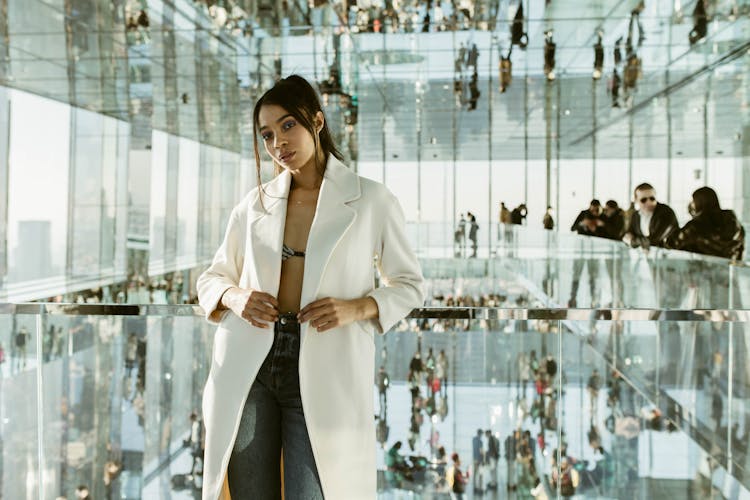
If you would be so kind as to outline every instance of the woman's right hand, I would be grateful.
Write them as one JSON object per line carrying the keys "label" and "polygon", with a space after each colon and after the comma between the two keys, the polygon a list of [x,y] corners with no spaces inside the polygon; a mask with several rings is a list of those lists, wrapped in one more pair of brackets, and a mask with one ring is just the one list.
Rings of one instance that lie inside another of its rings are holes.
{"label": "woman's right hand", "polygon": [[278,302],[276,298],[267,293],[256,290],[234,287],[227,290],[222,297],[221,303],[241,318],[255,326],[261,328],[269,328],[271,323],[275,322],[278,317]]}

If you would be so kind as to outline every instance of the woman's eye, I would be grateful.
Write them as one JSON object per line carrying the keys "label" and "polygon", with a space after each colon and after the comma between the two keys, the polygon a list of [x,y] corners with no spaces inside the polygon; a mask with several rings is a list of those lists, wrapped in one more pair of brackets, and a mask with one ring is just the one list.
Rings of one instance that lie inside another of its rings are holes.
{"label": "woman's eye", "polygon": [[261,135],[262,139],[265,141],[269,140],[272,136],[272,134],[268,133],[266,133]]}
{"label": "woman's eye", "polygon": [[291,128],[295,125],[295,122],[290,120],[290,121],[284,123],[283,125],[283,129],[286,130],[290,129]]}

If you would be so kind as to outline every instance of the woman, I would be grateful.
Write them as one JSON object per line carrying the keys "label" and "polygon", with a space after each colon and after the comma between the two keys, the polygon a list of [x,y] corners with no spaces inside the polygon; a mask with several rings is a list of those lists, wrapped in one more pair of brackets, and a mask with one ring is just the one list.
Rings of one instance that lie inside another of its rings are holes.
{"label": "woman", "polygon": [[745,233],[743,228],[733,211],[721,209],[718,198],[715,191],[709,187],[701,187],[692,194],[692,203],[695,213],[694,218],[684,226],[670,243],[671,247],[696,253],[711,255],[741,261],[744,250],[744,239]]}
{"label": "woman", "polygon": [[[283,449],[283,484],[286,498],[371,499],[376,493],[374,398],[374,332],[384,333],[424,301],[420,267],[405,235],[403,214],[395,197],[383,185],[357,176],[340,162],[341,156],[332,141],[317,95],[311,85],[298,75],[280,80],[256,102],[253,127],[274,163],[278,175],[271,181],[253,190],[233,209],[224,241],[210,266],[198,279],[199,301],[210,322],[219,324],[214,341],[213,358],[202,404],[206,431],[203,500],[280,498],[280,460]],[[373,257],[377,257],[383,287],[374,289]],[[260,158],[257,140],[255,144],[256,167],[260,185]]]}

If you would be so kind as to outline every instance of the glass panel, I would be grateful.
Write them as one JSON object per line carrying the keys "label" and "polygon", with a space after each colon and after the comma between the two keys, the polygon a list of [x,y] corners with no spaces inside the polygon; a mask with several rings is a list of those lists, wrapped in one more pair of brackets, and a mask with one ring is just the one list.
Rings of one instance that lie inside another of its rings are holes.
{"label": "glass panel", "polygon": [[[9,284],[16,284],[30,280],[63,275],[65,271],[68,239],[68,190],[59,187],[68,185],[68,170],[70,123],[70,112],[68,107],[62,104],[19,91],[11,91],[12,110],[10,123],[9,182],[10,189],[8,199],[8,222]],[[40,136],[46,138],[44,147],[39,147]],[[43,184],[38,179],[46,179]],[[41,198],[46,203],[38,203]]]}
{"label": "glass panel", "polygon": [[100,252],[101,274],[110,275],[114,272],[115,267],[116,221],[115,217],[116,213],[117,196],[118,144],[119,137],[118,130],[119,121],[105,117],[102,138],[102,183],[101,190],[102,194],[101,207],[101,245]]}
{"label": "glass panel", "polygon": [[[64,20],[65,4],[64,0],[9,0],[7,4],[8,28],[9,32],[10,80],[19,88],[64,101],[69,100],[69,84],[67,62],[66,24]],[[73,39],[72,45],[77,46],[77,39]],[[36,117],[47,115],[30,115]]]}
{"label": "glass panel", "polygon": [[[467,493],[505,491],[510,483],[519,497],[545,490],[549,498],[574,492],[585,498],[681,498],[712,484],[745,495],[744,400],[748,380],[744,323],[723,321],[721,314],[677,321],[628,319],[640,311],[577,312],[590,319],[558,320],[520,287],[504,293],[483,292],[481,280],[470,280],[455,289],[459,300],[512,306],[516,309],[461,308],[420,311],[424,318],[405,320],[385,336],[375,336],[374,397],[377,412],[378,482],[381,499],[409,493],[419,499],[450,492],[454,452],[461,457],[461,470],[468,473]],[[162,498],[172,495],[196,464],[189,436],[208,371],[213,328],[190,308],[150,307],[144,316],[69,315],[51,306],[43,316],[21,314],[0,316],[0,343],[4,348],[0,364],[5,401],[2,434],[4,467],[3,496],[72,496],[77,485],[85,483],[96,498]],[[43,406],[9,404],[38,393]],[[441,297],[435,305],[446,305],[454,298]],[[105,481],[101,466],[115,472]],[[43,436],[36,438],[41,417]]]}
{"label": "glass panel", "polygon": [[8,198],[9,188],[8,184],[9,166],[8,160],[10,131],[10,110],[9,93],[6,88],[0,86],[0,130],[4,130],[7,132],[0,135],[0,243],[0,276],[0,283],[4,284],[6,280],[8,271]]}
{"label": "glass panel", "polygon": [[165,247],[163,272],[167,272],[173,270],[175,266],[178,222],[177,218],[178,200],[179,149],[179,138],[169,134],[168,139],[167,174],[166,177],[166,193],[165,232]]}
{"label": "glass panel", "polygon": [[178,267],[189,267],[197,264],[197,250],[198,203],[200,148],[197,142],[186,139],[180,139],[178,189],[178,234],[177,247]]}
{"label": "glass panel", "polygon": [[39,479],[43,467],[40,461],[40,444],[39,426],[40,410],[38,406],[37,391],[39,374],[36,370],[37,317],[32,315],[9,315],[5,314],[0,316],[1,331],[0,340],[2,347],[2,361],[0,365],[3,375],[1,383],[3,397],[0,406],[2,413],[2,437],[4,444],[2,454],[2,468],[3,472],[2,493],[3,498],[29,498],[41,496]]}
{"label": "glass panel", "polygon": [[129,200],[128,177],[130,138],[130,124],[118,120],[117,126],[116,179],[116,192],[114,212],[115,232],[114,255],[114,266],[118,276],[123,280],[127,273],[126,250],[128,235],[128,216]]}
{"label": "glass panel", "polygon": [[71,241],[72,245],[71,274],[75,277],[98,276],[101,251],[102,203],[102,193],[103,141],[104,116],[81,109],[75,109],[74,114],[75,129],[73,133],[73,162],[72,169],[74,175],[72,199],[73,205]]}
{"label": "glass panel", "polygon": [[149,214],[150,216],[149,275],[158,275],[163,265],[165,254],[165,241],[167,190],[168,148],[168,134],[154,129],[152,136],[151,165],[151,198]]}

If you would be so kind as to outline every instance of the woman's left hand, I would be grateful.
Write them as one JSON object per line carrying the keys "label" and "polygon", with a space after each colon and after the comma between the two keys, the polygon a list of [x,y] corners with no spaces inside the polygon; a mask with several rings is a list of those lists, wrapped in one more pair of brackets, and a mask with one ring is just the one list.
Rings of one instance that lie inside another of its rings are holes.
{"label": "woman's left hand", "polygon": [[358,320],[363,319],[363,310],[362,299],[346,300],[342,300],[329,297],[312,302],[300,310],[297,316],[299,323],[310,321],[310,326],[317,329],[318,332],[323,332],[338,327],[346,325]]}

